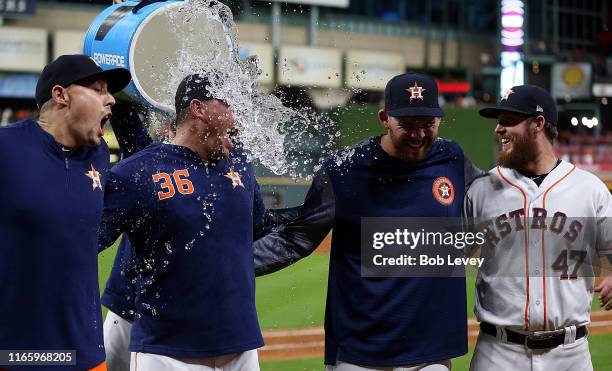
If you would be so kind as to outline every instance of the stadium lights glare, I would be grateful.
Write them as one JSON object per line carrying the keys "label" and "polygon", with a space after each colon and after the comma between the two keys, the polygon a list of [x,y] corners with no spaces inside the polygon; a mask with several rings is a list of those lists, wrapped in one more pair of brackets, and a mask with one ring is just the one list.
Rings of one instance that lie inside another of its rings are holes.
{"label": "stadium lights glare", "polygon": [[502,0],[501,7],[501,9],[502,13],[509,12],[516,12],[522,14],[520,15],[524,14],[524,12],[523,8],[524,4],[523,1],[519,0]]}
{"label": "stadium lights glare", "polygon": [[502,38],[501,41],[503,45],[511,47],[518,47],[522,45],[524,43],[522,38]]}
{"label": "stadium lights glare", "polygon": [[[514,30],[503,29],[501,32],[502,38],[509,39],[519,39],[522,41],[524,37],[524,32],[522,29],[518,29]],[[502,44],[506,45],[503,41]]]}
{"label": "stadium lights glare", "polygon": [[[521,28],[523,25],[523,21],[524,19],[522,14],[513,14],[509,15],[505,15],[502,19],[502,26],[505,28]],[[515,10],[510,10],[513,11]]]}
{"label": "stadium lights glare", "polygon": [[577,126],[578,124],[579,123],[577,118],[576,117],[572,117],[571,119],[571,123],[573,126]]}
{"label": "stadium lights glare", "polygon": [[524,2],[520,0],[501,0],[501,22],[502,28],[500,36],[501,49],[500,58],[501,69],[500,78],[500,97],[504,95],[511,87],[524,84],[524,66],[522,48],[524,44],[525,33],[523,29],[524,24],[525,6]]}
{"label": "stadium lights glare", "polygon": [[[598,119],[595,117],[591,118],[593,119],[589,119],[586,117],[582,117],[581,120],[582,125],[588,128],[592,128],[598,125],[599,123]],[[574,122],[575,117],[574,119],[573,117],[571,121],[574,126],[577,126],[577,118]],[[576,124],[573,123],[576,122]]]}

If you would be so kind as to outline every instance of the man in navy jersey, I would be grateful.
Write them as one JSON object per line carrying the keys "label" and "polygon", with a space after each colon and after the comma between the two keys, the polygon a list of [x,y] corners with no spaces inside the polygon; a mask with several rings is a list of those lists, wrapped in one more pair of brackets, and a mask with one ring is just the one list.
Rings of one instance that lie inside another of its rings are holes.
{"label": "man in navy jersey", "polygon": [[[133,254],[133,250],[125,234],[118,248],[114,263],[102,297],[101,302],[108,310],[104,324],[104,344],[106,352],[106,363],[109,371],[122,371],[129,370],[130,363],[129,341],[131,334],[132,324],[137,313],[137,309],[134,304],[136,288],[135,284],[138,274]],[[298,208],[288,208],[284,209],[267,210],[264,219],[266,223],[263,227],[254,231],[254,239],[287,222],[295,216]],[[141,107],[122,104],[114,107],[113,112],[113,122],[121,122],[118,128],[143,127],[139,113]],[[151,143],[152,139],[143,131],[134,132],[134,131],[127,132],[117,138],[122,141],[122,153],[126,157],[134,153],[138,148],[142,148]],[[171,142],[174,135],[174,123],[170,123],[164,130],[163,140],[167,143]]]}
{"label": "man in navy jersey", "polygon": [[[132,267],[132,253],[127,236],[124,235],[120,242],[112,269],[103,294],[100,300],[108,309],[103,325],[104,345],[106,356],[106,364],[108,371],[129,371],[130,354],[128,348],[131,326],[135,313],[133,296],[135,291],[134,279],[135,275]],[[113,106],[113,127],[121,150],[122,159],[126,158],[149,145],[152,140],[145,129],[141,117],[143,107],[133,103],[122,102]],[[132,128],[144,128],[136,131]]]}
{"label": "man in navy jersey", "polygon": [[265,225],[265,211],[252,168],[239,149],[233,149],[228,135],[233,126],[233,118],[228,106],[210,94],[209,80],[216,77],[212,75],[191,75],[184,79],[177,90],[175,104],[177,115],[176,134],[170,143],[155,143],[112,168],[105,196],[105,205],[100,240],[102,246],[111,245],[122,232],[126,232],[133,249],[136,274],[135,316],[130,334],[131,369],[157,370],[188,369],[259,370],[256,349],[263,345],[255,309],[254,294],[253,235]]}
{"label": "man in navy jersey", "polygon": [[258,274],[280,269],[310,254],[333,228],[325,322],[325,362],[327,370],[344,371],[391,370],[450,370],[450,359],[467,353],[467,328],[465,278],[427,278],[361,278],[361,217],[461,217],[462,203],[466,185],[480,173],[471,163],[457,144],[437,137],[443,111],[438,105],[437,85],[433,79],[422,74],[406,73],[395,77],[388,82],[385,93],[385,107],[379,111],[379,119],[387,133],[381,137],[373,137],[355,146],[349,159],[338,166],[335,159],[328,159],[315,178],[297,217],[285,226],[255,242],[255,263]]}
{"label": "man in navy jersey", "polygon": [[[37,84],[35,98],[41,114],[37,120],[25,120],[0,129],[0,177],[3,181],[0,194],[0,288],[0,349],[32,352],[51,352],[51,359],[66,361],[64,366],[54,365],[44,370],[105,370],[97,269],[97,239],[109,163],[109,150],[102,137],[115,101],[112,94],[121,90],[130,82],[130,72],[124,69],[103,71],[92,58],[82,55],[63,55],[47,65],[43,70]],[[37,369],[41,367],[16,362],[1,368]],[[64,353],[74,349],[74,354]]]}

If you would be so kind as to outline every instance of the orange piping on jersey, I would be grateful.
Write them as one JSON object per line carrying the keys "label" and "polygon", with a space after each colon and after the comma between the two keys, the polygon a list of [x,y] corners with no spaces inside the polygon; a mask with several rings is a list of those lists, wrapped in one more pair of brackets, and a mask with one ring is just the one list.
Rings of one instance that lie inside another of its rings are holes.
{"label": "orange piping on jersey", "polygon": [[[541,246],[542,250],[542,276],[543,288],[544,310],[544,332],[547,328],[547,310],[546,287],[546,270],[544,246],[544,230],[542,230],[542,242]],[[563,180],[568,176],[576,169],[576,165],[573,165],[572,169],[566,174],[554,183],[544,192],[542,206],[543,209],[546,209],[546,198],[549,191]]]}
{"label": "orange piping on jersey", "polygon": [[88,371],[107,371],[107,366],[105,361],[94,368],[93,368]]}
{"label": "orange piping on jersey", "polygon": [[524,226],[525,262],[526,286],[526,298],[524,319],[525,323],[525,330],[529,330],[529,317],[528,313],[529,303],[529,281],[528,258],[528,242],[527,227],[528,229],[527,220],[527,214],[528,214],[526,202],[527,199],[526,194],[523,189],[519,186],[511,182],[507,178],[506,179],[501,171],[500,166],[497,166],[498,173],[502,179],[513,187],[520,191],[523,196]]}
{"label": "orange piping on jersey", "polygon": [[[544,303],[543,304],[544,332],[547,328],[547,303],[546,296],[547,298],[546,291],[546,268],[544,241],[544,228],[541,234],[541,243],[542,265],[542,277],[543,293],[543,297]],[[545,210],[545,196],[544,195],[543,207]]]}

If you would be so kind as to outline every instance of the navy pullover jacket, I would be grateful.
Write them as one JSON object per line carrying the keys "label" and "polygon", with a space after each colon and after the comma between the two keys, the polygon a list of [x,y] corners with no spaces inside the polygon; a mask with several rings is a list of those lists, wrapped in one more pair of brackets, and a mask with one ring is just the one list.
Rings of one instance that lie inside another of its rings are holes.
{"label": "navy pullover jacket", "polygon": [[[323,169],[315,178],[297,217],[281,229],[255,241],[255,263],[258,274],[267,273],[282,268],[311,253],[333,227],[325,321],[325,363],[332,365],[338,361],[367,366],[403,366],[449,359],[467,353],[466,291],[464,278],[361,278],[360,230],[362,217],[461,217],[465,187],[480,171],[474,168],[456,143],[439,138],[423,159],[417,163],[410,163],[389,156],[380,146],[380,137],[374,137],[356,146],[350,158],[338,165],[333,158],[325,162]],[[455,190],[454,201],[447,206],[439,202],[432,192],[433,184],[441,176],[451,181]]]}
{"label": "navy pullover jacket", "polygon": [[137,275],[135,303],[136,311],[130,341],[130,351],[153,353],[176,357],[201,358],[241,352],[257,348],[263,345],[255,308],[255,279],[253,259],[253,242],[254,229],[260,229],[264,222],[265,211],[252,168],[241,153],[234,151],[231,158],[205,165],[198,155],[186,147],[168,144],[154,143],[147,148],[115,166],[110,173],[110,180],[105,191],[105,208],[100,235],[100,242],[104,247],[112,244],[121,232],[126,232],[133,249]]}
{"label": "navy pullover jacket", "polygon": [[[2,183],[0,197],[0,290],[0,350],[76,350],[76,367],[45,367],[41,369],[82,370],[92,368],[104,361],[105,355],[103,346],[101,309],[99,299],[97,267],[97,238],[103,203],[103,190],[107,177],[109,158],[108,146],[103,142],[99,147],[80,147],[66,153],[57,142],[34,121],[26,120],[0,129],[0,179]],[[42,367],[31,366],[35,371]]]}
{"label": "navy pullover jacket", "polygon": [[130,322],[134,321],[136,310],[134,305],[134,301],[136,290],[136,283],[137,277],[136,262],[133,255],[133,249],[129,242],[127,235],[123,235],[116,254],[111,272],[105,288],[101,298],[101,303],[110,310],[124,319]]}

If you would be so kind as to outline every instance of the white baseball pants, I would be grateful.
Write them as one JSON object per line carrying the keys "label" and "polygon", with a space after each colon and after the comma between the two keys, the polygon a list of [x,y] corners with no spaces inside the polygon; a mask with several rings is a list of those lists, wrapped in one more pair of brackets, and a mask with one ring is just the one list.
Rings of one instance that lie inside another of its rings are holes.
{"label": "white baseball pants", "polygon": [[149,353],[138,353],[132,352],[131,356],[130,371],[155,371],[159,370],[170,371],[260,371],[257,350],[255,349],[241,353],[208,358],[186,359],[178,359],[161,355]]}
{"label": "white baseball pants", "polygon": [[426,363],[415,365],[396,367],[373,367],[361,366],[343,362],[337,362],[336,366],[326,365],[325,371],[451,371],[451,360],[445,360],[431,363]]}
{"label": "white baseball pants", "polygon": [[547,350],[534,350],[528,349],[523,345],[504,342],[495,337],[481,332],[479,335],[470,367],[470,371],[510,370],[531,371],[592,371],[593,368],[589,351],[587,336],[569,343]]}
{"label": "white baseball pants", "polygon": [[106,362],[108,371],[130,371],[130,353],[128,349],[132,325],[131,323],[109,310],[103,325],[104,344],[106,353]]}

